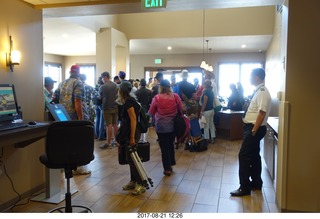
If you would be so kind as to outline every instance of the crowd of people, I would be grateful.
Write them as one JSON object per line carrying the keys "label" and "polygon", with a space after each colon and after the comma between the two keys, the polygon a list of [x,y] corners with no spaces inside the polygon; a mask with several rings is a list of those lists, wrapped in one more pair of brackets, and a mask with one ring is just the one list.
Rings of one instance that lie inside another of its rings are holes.
{"label": "crowd of people", "polygon": [[[173,167],[176,163],[175,156],[175,148],[179,148],[179,142],[175,140],[174,119],[179,109],[191,119],[198,119],[203,122],[202,131],[204,139],[210,144],[215,144],[216,130],[214,121],[215,109],[219,103],[217,95],[217,87],[215,81],[215,75],[211,72],[205,72],[201,85],[196,77],[192,83],[188,81],[189,75],[188,70],[183,70],[180,75],[183,81],[176,82],[176,75],[171,75],[170,80],[164,79],[163,73],[159,72],[154,77],[138,79],[126,79],[126,73],[122,71],[112,78],[110,72],[102,72],[95,87],[86,84],[86,75],[80,73],[79,65],[73,65],[70,70],[70,76],[59,84],[57,89],[53,91],[53,86],[56,82],[49,77],[45,77],[45,86],[44,90],[45,106],[52,103],[59,103],[63,105],[72,120],[90,120],[94,123],[96,140],[105,141],[99,148],[104,149],[110,149],[114,147],[133,147],[139,142],[147,142],[147,133],[140,133],[137,127],[137,119],[140,105],[151,115],[152,123],[156,133],[162,156],[163,174],[169,177],[173,172]],[[147,191],[141,181],[129,155],[127,159],[130,170],[130,182],[123,187],[124,190],[130,190],[132,194],[138,195]],[[240,83],[236,84],[230,84],[231,94],[228,99],[227,109],[240,111],[244,109],[243,89]],[[248,182],[240,177],[244,185],[231,194],[239,197],[249,192]],[[125,138],[118,140],[114,140],[121,125],[126,127]],[[74,171],[74,174],[88,174],[92,173],[83,166]],[[257,169],[255,173],[256,181],[255,187],[261,187],[262,183]],[[191,142],[190,135],[183,142],[187,151]],[[241,168],[245,169],[244,165],[252,165],[241,160]],[[263,135],[263,129],[260,136],[260,130],[258,139]],[[260,128],[255,126],[255,132]],[[241,155],[245,153],[243,148]],[[258,143],[254,143],[256,148]],[[254,161],[258,163],[259,159]]]}

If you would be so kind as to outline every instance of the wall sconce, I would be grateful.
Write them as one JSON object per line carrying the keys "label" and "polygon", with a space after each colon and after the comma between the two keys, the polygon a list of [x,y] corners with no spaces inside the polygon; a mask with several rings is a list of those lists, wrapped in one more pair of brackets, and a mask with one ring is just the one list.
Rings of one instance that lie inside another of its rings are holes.
{"label": "wall sconce", "polygon": [[9,53],[6,54],[6,64],[10,69],[10,70],[12,73],[14,69],[14,65],[18,65],[20,64],[20,60],[21,56],[20,52],[16,50],[13,50],[13,43],[11,35],[10,38],[10,44]]}

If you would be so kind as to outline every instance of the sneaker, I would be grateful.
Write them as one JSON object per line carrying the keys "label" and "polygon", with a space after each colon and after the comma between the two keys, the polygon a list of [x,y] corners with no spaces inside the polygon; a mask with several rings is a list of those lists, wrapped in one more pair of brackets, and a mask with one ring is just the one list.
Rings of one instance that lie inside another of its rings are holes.
{"label": "sneaker", "polygon": [[140,184],[137,184],[133,191],[131,191],[131,194],[134,195],[139,195],[145,192],[146,190],[146,188]]}
{"label": "sneaker", "polygon": [[112,146],[109,144],[106,143],[98,147],[101,149],[108,149],[106,148],[112,149]]}
{"label": "sneaker", "polygon": [[131,190],[135,189],[136,186],[136,182],[132,181],[130,181],[130,182],[126,184],[126,185],[122,187],[124,191],[125,190]]}
{"label": "sneaker", "polygon": [[73,170],[73,175],[86,175],[91,174],[91,171],[83,170]]}
{"label": "sneaker", "polygon": [[112,147],[118,147],[119,145],[116,141],[112,141],[111,144]]}

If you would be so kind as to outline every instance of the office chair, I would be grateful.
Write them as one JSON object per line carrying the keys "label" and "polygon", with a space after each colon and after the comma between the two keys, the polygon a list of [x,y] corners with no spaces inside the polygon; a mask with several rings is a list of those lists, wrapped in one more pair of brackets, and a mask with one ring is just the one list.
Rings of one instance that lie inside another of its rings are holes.
{"label": "office chair", "polygon": [[72,171],[77,169],[77,167],[89,164],[94,158],[94,127],[91,121],[58,121],[53,123],[48,127],[45,148],[45,153],[39,157],[41,163],[45,165],[47,168],[56,169],[64,169],[66,181],[67,190],[65,194],[65,206],[56,208],[48,212],[73,212],[73,208],[85,209],[81,212],[93,212],[88,207],[77,205],[71,205],[70,178],[74,177]]}

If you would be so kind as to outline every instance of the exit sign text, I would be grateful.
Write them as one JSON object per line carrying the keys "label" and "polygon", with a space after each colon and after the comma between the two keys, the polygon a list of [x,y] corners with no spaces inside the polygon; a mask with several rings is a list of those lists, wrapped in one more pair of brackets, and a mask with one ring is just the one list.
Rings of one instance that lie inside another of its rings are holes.
{"label": "exit sign text", "polygon": [[152,8],[165,8],[167,3],[167,0],[142,0],[144,7],[145,8],[147,9]]}

